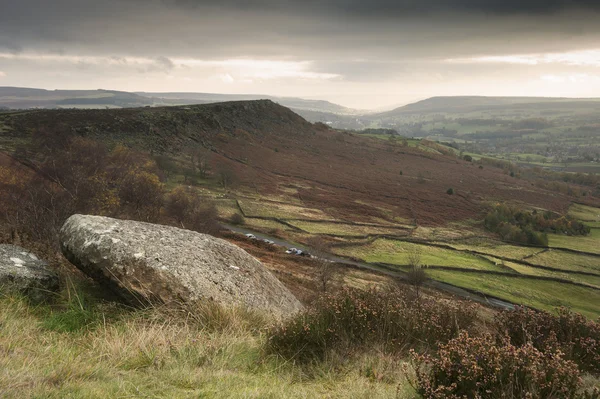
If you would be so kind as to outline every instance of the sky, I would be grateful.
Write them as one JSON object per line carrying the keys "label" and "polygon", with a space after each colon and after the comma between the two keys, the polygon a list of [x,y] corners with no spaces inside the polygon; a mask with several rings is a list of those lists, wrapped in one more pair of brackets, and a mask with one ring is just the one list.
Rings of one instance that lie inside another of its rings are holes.
{"label": "sky", "polygon": [[51,89],[105,89],[154,92],[197,92],[259,94],[322,99],[359,109],[384,109],[433,96],[450,95],[600,97],[600,0],[327,0],[204,0],[0,0],[0,86],[33,87]]}

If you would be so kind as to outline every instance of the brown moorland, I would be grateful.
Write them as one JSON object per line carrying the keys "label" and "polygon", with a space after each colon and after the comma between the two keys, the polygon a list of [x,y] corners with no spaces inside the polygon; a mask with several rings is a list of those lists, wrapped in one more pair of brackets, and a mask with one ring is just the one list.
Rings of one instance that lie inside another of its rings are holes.
{"label": "brown moorland", "polygon": [[[393,142],[330,129],[322,124],[311,124],[288,109],[267,100],[247,102],[235,102],[192,106],[109,110],[43,110],[1,115],[0,120],[5,126],[4,139],[26,139],[35,131],[43,131],[48,135],[74,134],[113,143],[119,142],[157,154],[177,155],[190,146],[200,146],[213,151],[213,165],[226,165],[234,171],[242,185],[253,189],[259,195],[288,195],[291,187],[306,207],[321,209],[332,219],[367,222],[386,220],[391,222],[400,218],[424,226],[436,226],[467,219],[481,219],[486,208],[491,202],[510,201],[564,213],[574,198],[567,195],[538,188],[529,181],[507,175],[500,169],[487,166],[481,167],[453,156],[419,149]],[[598,205],[597,199],[587,198],[587,204]],[[454,195],[446,194],[450,187]]]}

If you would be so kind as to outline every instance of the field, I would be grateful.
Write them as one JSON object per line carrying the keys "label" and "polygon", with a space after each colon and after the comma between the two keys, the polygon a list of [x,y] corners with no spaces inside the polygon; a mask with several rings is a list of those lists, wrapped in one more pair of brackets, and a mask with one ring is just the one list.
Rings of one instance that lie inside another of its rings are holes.
{"label": "field", "polygon": [[590,235],[583,237],[578,237],[554,234],[549,235],[550,247],[558,247],[567,248],[580,251],[600,254],[600,246],[598,245],[600,241],[600,229],[592,227]]}
{"label": "field", "polygon": [[454,285],[481,292],[515,303],[521,304],[551,311],[556,307],[565,306],[594,319],[600,317],[600,310],[597,305],[600,301],[600,290],[567,285],[550,281],[533,280],[519,276],[500,276],[442,270],[432,270],[427,272],[431,277]]}
{"label": "field", "polygon": [[[442,282],[516,303],[551,311],[558,306],[566,306],[593,318],[600,316],[600,256],[596,256],[600,239],[597,229],[592,229],[592,235],[585,237],[550,234],[550,248],[537,248],[504,243],[489,235],[477,220],[467,220],[438,227],[413,227],[397,223],[397,229],[391,229],[389,223],[378,225],[355,225],[320,217],[318,212],[295,205],[283,206],[278,204],[271,209],[269,205],[251,207],[254,217],[278,217],[300,230],[280,229],[283,236],[301,242],[317,237],[338,237],[330,250],[336,255],[402,271],[407,271],[411,254],[417,254],[429,277]],[[600,213],[600,208],[575,204],[567,210],[571,216],[588,221]],[[249,217],[246,224],[251,227],[259,223],[279,223]],[[559,248],[574,249],[590,253],[577,253]],[[368,241],[357,236],[372,237]]]}

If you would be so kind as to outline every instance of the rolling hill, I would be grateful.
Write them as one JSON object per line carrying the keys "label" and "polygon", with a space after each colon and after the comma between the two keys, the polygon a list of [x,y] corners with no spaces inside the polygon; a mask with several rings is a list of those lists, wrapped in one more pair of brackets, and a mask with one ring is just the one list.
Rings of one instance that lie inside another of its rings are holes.
{"label": "rolling hill", "polygon": [[264,95],[197,93],[148,93],[142,92],[134,93],[110,90],[50,90],[10,87],[0,87],[0,107],[12,109],[49,108],[119,108],[130,108],[152,106],[203,104],[230,101],[247,101],[263,99],[269,99],[282,105],[293,109],[297,112],[309,115],[315,112],[323,112],[334,115],[348,115],[359,114],[360,111],[348,108],[326,101],[305,99],[293,97],[279,97]]}
{"label": "rolling hill", "polygon": [[[235,169],[244,184],[265,195],[277,194],[284,195],[291,187],[307,206],[323,210],[328,218],[360,221],[387,220],[406,220],[421,225],[442,225],[449,222],[481,217],[489,201],[509,200],[556,211],[566,211],[572,199],[563,194],[541,190],[527,181],[513,178],[494,168],[479,168],[474,164],[440,153],[434,143],[424,149],[333,130],[313,125],[290,110],[269,100],[246,102],[232,102],[191,106],[98,110],[38,110],[0,116],[0,124],[3,128],[1,145],[8,149],[14,140],[26,140],[30,132],[41,127],[50,132],[68,131],[110,143],[122,142],[140,149],[177,156],[186,148],[195,145],[210,149],[220,161],[229,164]],[[455,195],[446,195],[448,188],[453,188]]]}

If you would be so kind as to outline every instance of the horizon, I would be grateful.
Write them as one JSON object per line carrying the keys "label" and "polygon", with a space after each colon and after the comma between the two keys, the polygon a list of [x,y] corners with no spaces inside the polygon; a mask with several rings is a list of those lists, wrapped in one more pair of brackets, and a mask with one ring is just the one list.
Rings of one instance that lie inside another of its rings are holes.
{"label": "horizon", "polygon": [[[98,91],[119,92],[135,94],[140,94],[148,96],[164,94],[193,94],[239,96],[262,96],[285,99],[286,98],[313,101],[327,101],[335,105],[343,106],[353,111],[360,111],[367,113],[387,112],[392,110],[431,99],[436,98],[470,98],[474,97],[489,98],[520,98],[543,99],[588,100],[600,99],[600,95],[594,96],[577,97],[561,96],[526,96],[512,95],[500,96],[472,94],[456,95],[433,95],[429,97],[416,99],[403,103],[368,109],[353,108],[348,106],[325,99],[294,96],[282,96],[266,93],[233,93],[211,92],[189,91],[165,91],[157,92],[136,90],[132,91],[127,91],[108,88],[88,88],[76,89],[54,88],[35,87],[13,86],[0,86],[0,89],[4,88],[34,90],[42,90],[51,92],[58,91]],[[233,101],[244,101],[242,100],[233,100],[214,101],[215,103]]]}
{"label": "horizon", "polygon": [[490,96],[591,98],[600,91],[600,4],[589,0],[559,0],[541,3],[536,0],[475,3],[469,0],[428,0],[423,2],[378,0],[367,3],[355,0],[337,0],[328,2],[256,0],[247,1],[141,0],[111,0],[101,3],[71,0],[59,0],[50,4],[37,0],[14,2],[0,0],[4,3],[0,17],[0,86],[59,88],[66,90],[86,90],[90,85],[128,92],[192,92],[234,94],[256,94],[324,100],[355,109],[373,110],[397,106],[436,96]]}

